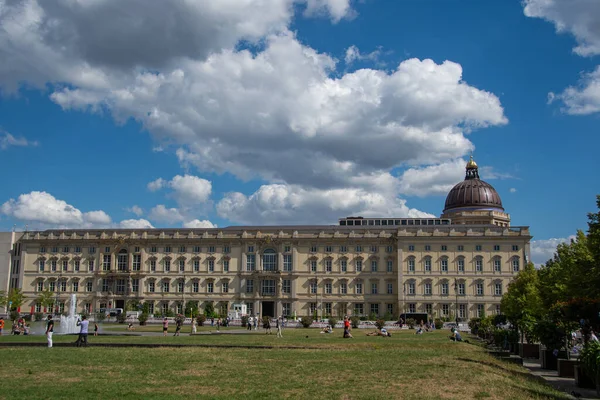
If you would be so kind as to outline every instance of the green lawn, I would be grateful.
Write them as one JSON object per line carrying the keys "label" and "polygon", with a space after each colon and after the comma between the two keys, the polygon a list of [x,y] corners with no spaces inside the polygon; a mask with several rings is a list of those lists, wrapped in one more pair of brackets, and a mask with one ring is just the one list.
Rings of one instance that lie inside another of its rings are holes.
{"label": "green lawn", "polygon": [[[349,399],[563,399],[567,397],[534,380],[522,367],[496,360],[477,345],[449,342],[446,330],[417,336],[411,331],[394,332],[391,338],[367,337],[364,330],[354,330],[355,339],[341,339],[341,329],[330,335],[321,334],[315,329],[285,329],[283,339],[261,333],[244,335],[148,336],[108,336],[90,337],[90,343],[110,342],[137,343],[189,343],[243,345],[307,346],[319,349],[202,348],[198,347],[176,348],[90,348],[0,347],[0,399],[11,398],[17,393],[19,399],[57,398],[209,398],[278,399],[282,398]],[[46,341],[43,336],[16,337],[2,336],[0,342],[29,341]],[[55,335],[56,342],[73,341],[75,337]]]}

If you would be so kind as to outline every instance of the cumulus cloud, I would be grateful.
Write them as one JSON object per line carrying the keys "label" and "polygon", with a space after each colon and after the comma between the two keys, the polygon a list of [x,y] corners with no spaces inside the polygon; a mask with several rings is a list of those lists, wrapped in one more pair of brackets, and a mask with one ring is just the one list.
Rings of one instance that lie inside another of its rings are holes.
{"label": "cumulus cloud", "polygon": [[142,208],[136,205],[133,206],[127,209],[127,211],[132,213],[139,217],[139,216],[143,215],[143,211]]}
{"label": "cumulus cloud", "polygon": [[177,208],[168,208],[164,205],[157,205],[150,210],[149,217],[150,219],[156,221],[171,224],[184,221],[185,218],[180,212]]}
{"label": "cumulus cloud", "polygon": [[516,193],[517,191],[517,189],[515,188],[510,188],[509,191],[511,193]]}
{"label": "cumulus cloud", "polygon": [[0,209],[3,214],[18,220],[48,225],[56,227],[82,228],[87,227],[96,227],[107,226],[111,224],[111,218],[103,211],[96,211],[82,212],[78,209],[62,200],[57,199],[47,192],[33,191],[29,193],[20,195],[17,199],[10,199],[3,204]]}
{"label": "cumulus cloud", "polygon": [[331,190],[307,189],[297,186],[272,184],[261,186],[256,192],[249,196],[236,192],[227,194],[217,205],[217,211],[220,216],[240,223],[260,225],[264,224],[295,223],[299,221],[310,224],[337,224],[336,217],[345,217],[351,215],[360,215],[366,217],[385,216],[402,217],[433,217],[433,215],[407,207],[404,200],[358,189],[335,189]]}
{"label": "cumulus cloud", "polygon": [[1,129],[0,130],[0,149],[5,150],[9,147],[14,146],[21,147],[34,146],[38,146],[40,142],[34,141],[30,141],[23,137],[16,137],[9,133]]}
{"label": "cumulus cloud", "polygon": [[187,228],[214,228],[218,227],[210,221],[209,220],[205,220],[193,219],[195,220],[184,222],[182,227]]}
{"label": "cumulus cloud", "polygon": [[210,181],[191,175],[177,175],[169,181],[159,178],[154,181],[150,182],[147,186],[150,191],[156,191],[166,187],[171,188],[176,201],[183,206],[191,206],[208,201],[212,190],[212,185]]}
{"label": "cumulus cloud", "polygon": [[466,162],[462,159],[457,159],[449,162],[422,168],[412,168],[405,171],[400,178],[400,193],[406,195],[426,196],[431,195],[445,195],[451,190],[453,186],[464,179]]}
{"label": "cumulus cloud", "polygon": [[152,229],[154,228],[150,222],[148,220],[144,219],[127,219],[129,220],[124,220],[119,223],[119,227],[123,229]]}
{"label": "cumulus cloud", "polygon": [[[553,0],[525,0],[524,14],[529,17],[541,18],[553,23],[559,33],[567,32],[573,34],[578,44],[572,51],[581,56],[592,56],[600,54],[600,2],[596,0],[575,0],[571,1]],[[549,97],[549,103],[558,100],[564,103],[563,112],[574,115],[586,115],[600,112],[600,65],[595,70],[589,73],[584,73],[576,86],[570,86],[561,93],[557,94],[550,92]]]}
{"label": "cumulus cloud", "polygon": [[556,248],[559,244],[569,242],[577,237],[573,235],[566,238],[553,238],[545,240],[535,240],[531,242],[530,246],[531,256],[531,260],[534,264],[538,266],[544,264],[549,260],[553,258]]}
{"label": "cumulus cloud", "polygon": [[363,61],[368,60],[376,63],[381,55],[381,49],[374,50],[373,52],[364,54],[365,53],[361,53],[357,46],[353,45],[347,48],[344,60],[347,65],[349,65],[356,61]]}
{"label": "cumulus cloud", "polygon": [[329,15],[333,22],[338,22],[344,18],[351,18],[355,16],[355,12],[351,7],[351,0],[306,0],[306,6],[305,15]]}
{"label": "cumulus cloud", "polygon": [[167,182],[163,179],[161,178],[159,178],[147,184],[148,191],[149,190],[153,192],[161,189],[165,186]]}

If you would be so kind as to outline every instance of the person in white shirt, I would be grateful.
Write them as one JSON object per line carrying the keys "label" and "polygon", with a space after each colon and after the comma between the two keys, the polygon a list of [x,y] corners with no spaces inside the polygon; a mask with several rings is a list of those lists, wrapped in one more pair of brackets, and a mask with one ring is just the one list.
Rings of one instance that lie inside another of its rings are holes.
{"label": "person in white shirt", "polygon": [[76,343],[78,348],[79,347],[85,344],[86,348],[88,343],[87,341],[88,331],[89,321],[88,321],[86,316],[83,316],[82,319],[77,322],[77,326],[80,326],[80,330],[79,337]]}

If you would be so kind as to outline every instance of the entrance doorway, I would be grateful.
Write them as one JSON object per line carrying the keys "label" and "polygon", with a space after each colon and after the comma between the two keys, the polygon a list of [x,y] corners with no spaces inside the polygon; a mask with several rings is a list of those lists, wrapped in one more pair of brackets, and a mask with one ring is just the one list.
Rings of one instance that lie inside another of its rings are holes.
{"label": "entrance doorway", "polygon": [[116,300],[115,303],[115,308],[120,308],[125,309],[125,300]]}
{"label": "entrance doorway", "polygon": [[262,316],[275,317],[275,302],[271,301],[263,301],[262,304]]}

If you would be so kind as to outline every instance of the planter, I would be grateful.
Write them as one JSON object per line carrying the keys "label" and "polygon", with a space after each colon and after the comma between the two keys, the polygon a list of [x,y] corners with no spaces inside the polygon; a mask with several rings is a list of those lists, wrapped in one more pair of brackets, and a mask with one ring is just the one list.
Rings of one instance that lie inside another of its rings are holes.
{"label": "planter", "polygon": [[523,358],[530,358],[539,359],[540,357],[540,345],[536,344],[520,343],[519,346],[519,355]]}
{"label": "planter", "polygon": [[592,378],[586,375],[584,370],[583,369],[580,365],[577,365],[574,369],[574,376],[576,383],[577,387],[590,389],[594,389],[597,387],[596,386]]}
{"label": "planter", "polygon": [[574,378],[575,374],[575,367],[579,365],[579,362],[576,360],[558,359],[558,376],[563,377]]}
{"label": "planter", "polygon": [[559,351],[557,356],[553,355],[553,350],[543,350],[541,353],[541,368],[549,370],[558,370],[558,358],[567,358],[567,351]]}

